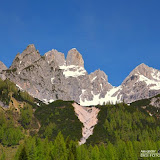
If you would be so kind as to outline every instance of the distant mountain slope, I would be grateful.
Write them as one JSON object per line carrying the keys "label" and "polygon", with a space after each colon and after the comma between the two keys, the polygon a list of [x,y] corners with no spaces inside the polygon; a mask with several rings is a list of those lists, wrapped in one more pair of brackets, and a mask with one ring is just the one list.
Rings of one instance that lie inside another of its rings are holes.
{"label": "distant mountain slope", "polygon": [[53,49],[54,50],[49,51],[42,56],[40,54],[33,44],[27,47],[21,54],[17,54],[10,68],[8,69],[2,64],[0,62],[0,77],[4,79],[7,77],[23,90],[27,91],[31,95],[36,98],[46,103],[50,103],[56,100],[60,99],[66,101],[75,101],[83,106],[86,106],[102,104],[110,102],[115,104],[117,102],[121,102],[130,103],[142,99],[149,98],[156,95],[160,93],[160,71],[150,67],[144,64],[141,64],[135,68],[123,82],[120,86],[116,87],[112,86],[108,81],[108,77],[102,70],[97,70],[89,75],[84,67],[84,61],[81,54],[74,48],[69,51],[66,60],[64,54]]}

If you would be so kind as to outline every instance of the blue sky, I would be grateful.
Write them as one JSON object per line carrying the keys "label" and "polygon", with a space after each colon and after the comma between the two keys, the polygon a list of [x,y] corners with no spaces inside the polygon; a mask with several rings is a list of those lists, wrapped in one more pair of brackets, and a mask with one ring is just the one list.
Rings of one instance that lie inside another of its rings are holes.
{"label": "blue sky", "polygon": [[111,84],[116,86],[121,84],[124,79],[130,72],[134,68],[141,63],[144,63],[159,70],[160,68],[160,0],[154,0],[93,0],[48,0],[44,1],[40,0],[6,0],[4,1],[0,0],[0,60],[4,62],[7,66],[10,66],[16,54],[23,51],[27,45],[33,43],[42,55],[49,50],[56,49],[64,53],[66,56],[69,49],[76,48],[81,53],[84,58],[86,70],[90,73],[97,69],[103,70],[108,76],[109,81]]}

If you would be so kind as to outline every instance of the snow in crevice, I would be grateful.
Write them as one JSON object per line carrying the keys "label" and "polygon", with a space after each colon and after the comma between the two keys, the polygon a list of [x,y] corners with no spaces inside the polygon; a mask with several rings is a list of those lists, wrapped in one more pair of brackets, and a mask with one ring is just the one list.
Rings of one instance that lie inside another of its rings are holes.
{"label": "snow in crevice", "polygon": [[106,79],[102,77],[101,77],[105,82],[106,80]]}
{"label": "snow in crevice", "polygon": [[51,80],[52,85],[55,78],[53,76],[51,79]]}
{"label": "snow in crevice", "polygon": [[103,84],[100,84],[101,88],[101,90],[103,90],[102,85]]}
{"label": "snow in crevice", "polygon": [[71,77],[78,77],[86,74],[86,70],[82,67],[74,65],[67,66],[63,65],[64,66],[59,66],[59,68],[63,70],[63,74],[66,78]]}
{"label": "snow in crevice", "polygon": [[80,145],[86,143],[86,139],[87,140],[89,136],[93,134],[94,127],[98,122],[97,116],[100,110],[98,108],[94,107],[83,107],[75,103],[71,104],[73,105],[75,112],[77,116],[81,123],[82,121],[83,125],[82,132],[82,137],[79,142]]}
{"label": "snow in crevice", "polygon": [[16,85],[22,92],[23,90],[17,83]]}
{"label": "snow in crevice", "polygon": [[92,82],[98,77],[96,76],[90,81]]}

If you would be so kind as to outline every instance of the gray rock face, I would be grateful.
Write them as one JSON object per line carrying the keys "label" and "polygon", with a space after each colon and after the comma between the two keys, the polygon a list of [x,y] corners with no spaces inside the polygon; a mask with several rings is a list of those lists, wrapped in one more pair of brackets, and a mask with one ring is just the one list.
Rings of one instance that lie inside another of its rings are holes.
{"label": "gray rock face", "polygon": [[44,55],[47,62],[50,63],[53,61],[54,61],[54,62],[57,66],[61,66],[65,65],[66,61],[65,63],[65,57],[63,53],[59,52],[56,50],[52,49],[52,50],[46,53],[44,54],[46,55]]}
{"label": "gray rock face", "polygon": [[113,88],[113,86],[109,83],[108,82],[108,78],[106,74],[102,71],[100,70],[96,70],[96,71],[90,74],[89,77],[90,80],[93,87],[92,86],[93,94],[94,94],[96,95],[100,93],[100,97],[104,98],[107,91]]}
{"label": "gray rock face", "polygon": [[68,66],[73,65],[81,67],[85,68],[84,67],[84,62],[82,56],[77,50],[78,49],[72,48],[74,49],[71,49],[68,53],[66,60],[67,67]]}
{"label": "gray rock face", "polygon": [[7,70],[7,68],[4,63],[0,61],[0,72],[2,72],[2,70]]}
{"label": "gray rock face", "polygon": [[106,74],[101,70],[97,70],[89,75],[84,68],[84,62],[81,54],[75,49],[71,49],[68,53],[66,60],[64,54],[56,50],[52,50],[48,52],[43,56],[39,54],[34,45],[29,45],[21,54],[17,54],[10,68],[8,70],[5,66],[1,65],[1,74],[17,84],[17,86],[26,91],[33,96],[45,102],[51,102],[58,99],[67,100],[73,100],[79,103],[83,106],[95,105],[109,102],[113,103],[125,101],[126,103],[130,103],[137,100],[151,97],[160,93],[160,71],[152,68],[144,64],[142,64],[136,67],[123,82],[120,86],[114,87],[108,82],[108,78]]}
{"label": "gray rock face", "polygon": [[160,108],[160,97],[153,97],[155,98],[151,98],[150,106],[151,105],[155,107]]}
{"label": "gray rock face", "polygon": [[158,94],[159,92],[160,94],[160,71],[147,66],[148,65],[142,64],[138,66],[129,74],[129,75],[123,82],[121,86],[123,88],[121,92],[123,98],[126,103],[129,103],[138,100],[142,99],[149,98]]}
{"label": "gray rock face", "polygon": [[41,57],[38,50],[37,51],[35,47],[32,43],[31,45],[28,45],[26,49],[21,53],[23,54],[20,54],[18,53],[15,58],[10,68],[11,70],[15,69],[19,72],[20,72],[24,69],[30,66],[35,62],[39,60]]}
{"label": "gray rock face", "polygon": [[4,79],[5,81],[6,77],[2,72],[3,70],[7,70],[7,68],[4,63],[0,61],[0,77],[3,81]]}

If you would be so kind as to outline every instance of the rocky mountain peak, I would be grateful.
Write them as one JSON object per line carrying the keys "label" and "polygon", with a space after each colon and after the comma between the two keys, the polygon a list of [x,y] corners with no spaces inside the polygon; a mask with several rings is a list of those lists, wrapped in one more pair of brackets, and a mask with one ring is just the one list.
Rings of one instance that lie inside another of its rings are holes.
{"label": "rocky mountain peak", "polygon": [[154,69],[150,67],[143,63],[139,65],[134,69],[133,69],[123,82],[122,85],[126,85],[126,83],[131,82],[137,81],[139,78],[144,77],[149,78],[147,79],[152,79],[152,75],[151,75]]}
{"label": "rocky mountain peak", "polygon": [[89,75],[89,76],[91,80],[91,82],[94,78],[97,79],[95,78],[102,79],[104,81],[108,82],[108,76],[104,73],[106,72],[99,70],[101,69],[99,69],[95,71]]}
{"label": "rocky mountain peak", "polygon": [[135,74],[140,74],[146,76],[146,77],[149,76],[150,71],[151,73],[152,68],[143,63],[139,65],[130,73]]}
{"label": "rocky mountain peak", "polygon": [[84,67],[84,61],[81,54],[78,52],[76,48],[72,48],[74,49],[69,50],[66,60],[66,64],[67,66],[71,65],[75,65],[81,67],[85,68]]}
{"label": "rocky mountain peak", "polygon": [[4,79],[5,81],[6,77],[3,73],[3,70],[7,70],[7,68],[4,63],[0,61],[0,77],[3,81]]}
{"label": "rocky mountain peak", "polygon": [[65,57],[63,53],[56,51],[58,50],[53,49],[52,50],[47,52],[48,53],[44,53],[46,54],[44,55],[47,62],[50,63],[54,61],[57,66],[61,66],[65,65]]}
{"label": "rocky mountain peak", "polygon": [[13,68],[17,68],[17,70],[21,70],[24,69],[24,68],[29,66],[39,59],[41,58],[41,56],[38,50],[37,51],[34,45],[35,44],[29,44],[31,45],[28,45],[26,49],[20,54],[18,53],[15,58],[10,68],[13,69]]}
{"label": "rocky mountain peak", "polygon": [[29,44],[25,50],[24,50],[22,54],[29,54],[36,51],[35,45],[34,44],[30,44],[30,46]]}

